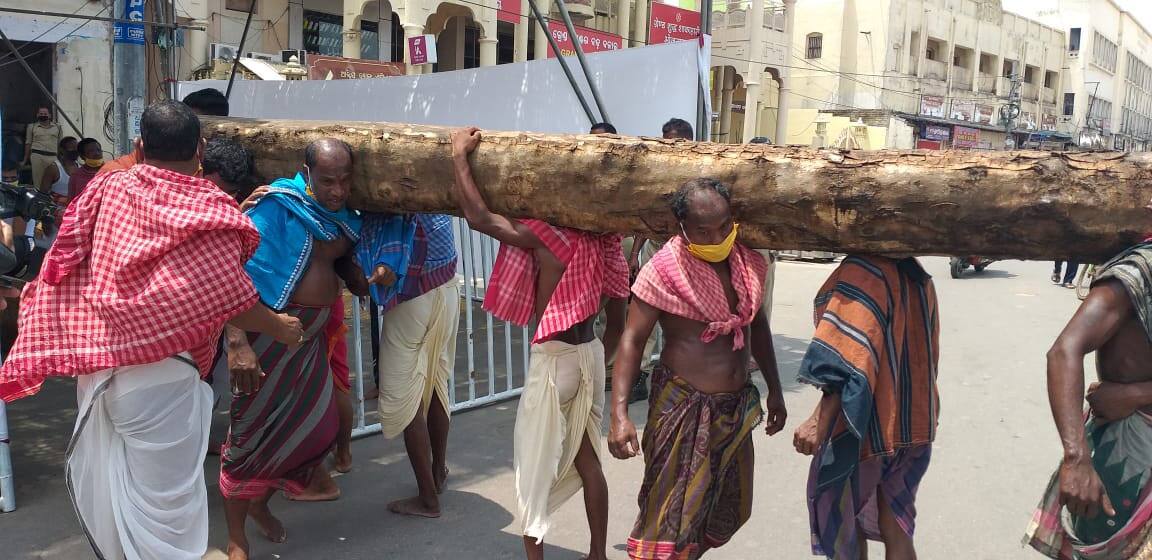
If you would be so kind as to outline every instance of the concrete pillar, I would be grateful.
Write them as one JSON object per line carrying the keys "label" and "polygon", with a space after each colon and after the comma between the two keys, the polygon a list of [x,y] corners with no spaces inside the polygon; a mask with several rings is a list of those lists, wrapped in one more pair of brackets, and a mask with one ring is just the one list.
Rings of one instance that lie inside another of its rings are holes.
{"label": "concrete pillar", "polygon": [[424,28],[421,24],[403,23],[402,25],[404,32],[404,61],[407,66],[407,75],[418,75],[423,73],[423,69],[425,65],[413,65],[411,62],[411,53],[408,47],[408,39],[419,36],[424,34]]}
{"label": "concrete pillar", "polygon": [[288,39],[288,49],[301,50],[304,48],[303,34],[304,18],[304,11],[303,0],[289,0],[288,10],[289,8],[288,21],[289,19]]}
{"label": "concrete pillar", "polygon": [[622,45],[625,49],[631,47],[630,37],[632,36],[631,21],[631,0],[618,0],[619,13],[617,15],[618,21],[618,33],[622,38]]}
{"label": "concrete pillar", "polygon": [[748,74],[749,81],[746,84],[746,91],[745,108],[742,143],[747,143],[757,135],[757,129],[759,113],[760,97],[760,85],[761,73],[757,72]]}
{"label": "concrete pillar", "polygon": [[486,36],[479,39],[479,51],[480,61],[479,63],[481,67],[495,66],[497,63],[497,48],[498,40]]}
{"label": "concrete pillar", "polygon": [[763,52],[764,38],[764,0],[752,0],[748,15],[747,23],[750,37],[746,75],[747,79],[746,86],[745,116],[742,142],[747,143],[757,135],[760,112],[759,108],[760,100],[760,83],[764,70],[764,62],[757,60],[753,53]]}
{"label": "concrete pillar", "polygon": [[[542,27],[533,19],[533,24],[535,28],[534,55],[534,60],[543,60],[547,58],[549,50],[548,34],[548,30]],[[548,13],[547,8],[539,3],[537,5],[546,17]],[[532,0],[522,0],[525,4]]]}
{"label": "concrete pillar", "polygon": [[730,138],[732,115],[732,106],[735,78],[736,74],[735,70],[729,67],[721,67],[719,70],[721,74],[718,78],[721,88],[721,94],[719,111],[720,115],[719,132],[719,136],[718,141],[724,143],[734,143],[734,139]]}
{"label": "concrete pillar", "polygon": [[527,0],[521,0],[520,18],[515,26],[514,33],[514,62],[524,62],[528,60],[528,39],[530,26],[533,25],[534,18],[531,15],[531,11]]}
{"label": "concrete pillar", "polygon": [[633,30],[632,39],[639,45],[646,44],[649,19],[650,2],[656,0],[636,0],[635,13],[635,17],[633,20]]}
{"label": "concrete pillar", "polygon": [[[787,65],[779,70],[781,78],[778,99],[778,105],[775,135],[772,139],[774,143],[781,145],[785,143],[787,135],[788,118],[790,101],[791,69]],[[785,48],[785,52],[793,52],[792,43],[794,35],[795,9],[796,0],[785,0],[786,19],[785,28],[785,36],[788,43]]]}
{"label": "concrete pillar", "polygon": [[344,27],[342,35],[343,41],[343,45],[342,56],[346,58],[353,58],[357,59],[361,58],[361,30],[359,29],[360,19],[359,15],[351,17],[345,13],[344,23]]}
{"label": "concrete pillar", "polygon": [[[208,32],[204,30],[186,30],[186,44],[189,57],[187,69],[199,68],[210,62]],[[182,3],[186,10],[184,14],[177,15],[186,15],[195,25],[209,27],[209,13],[206,0],[189,0]]]}

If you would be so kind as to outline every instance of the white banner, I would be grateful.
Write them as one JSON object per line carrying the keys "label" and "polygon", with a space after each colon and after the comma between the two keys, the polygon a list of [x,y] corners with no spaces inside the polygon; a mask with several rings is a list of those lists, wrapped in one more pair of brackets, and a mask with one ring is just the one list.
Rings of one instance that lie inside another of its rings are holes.
{"label": "white banner", "polygon": [[[557,60],[552,59],[417,76],[320,81],[270,81],[236,80],[230,100],[232,116],[275,119],[352,120],[450,126],[477,126],[485,129],[558,133],[587,133],[590,124]],[[586,59],[613,123],[621,134],[660,137],[662,124],[674,116],[695,123],[700,89],[699,44],[693,41],[589,54]],[[226,81],[204,80],[180,83],[178,97],[205,88],[226,89]],[[590,105],[593,101],[575,57],[566,58]]]}

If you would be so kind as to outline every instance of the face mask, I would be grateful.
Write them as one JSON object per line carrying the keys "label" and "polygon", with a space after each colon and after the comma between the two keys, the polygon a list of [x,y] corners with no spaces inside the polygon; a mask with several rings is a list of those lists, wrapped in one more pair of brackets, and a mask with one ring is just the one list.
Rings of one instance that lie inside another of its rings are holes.
{"label": "face mask", "polygon": [[95,159],[84,158],[84,162],[86,166],[94,168],[100,168],[104,163],[103,158]]}
{"label": "face mask", "polygon": [[737,236],[739,225],[734,223],[731,232],[720,245],[699,245],[691,242],[683,228],[683,223],[681,226],[685,239],[689,241],[688,250],[693,256],[701,260],[712,263],[718,263],[727,259],[734,245]]}

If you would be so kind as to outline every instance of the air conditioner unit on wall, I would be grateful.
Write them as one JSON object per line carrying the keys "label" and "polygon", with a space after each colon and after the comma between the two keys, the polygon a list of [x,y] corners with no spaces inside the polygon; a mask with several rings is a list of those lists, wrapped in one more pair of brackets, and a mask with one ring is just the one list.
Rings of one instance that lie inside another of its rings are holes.
{"label": "air conditioner unit on wall", "polygon": [[233,45],[221,43],[212,43],[210,46],[210,60],[222,59],[227,60],[234,60],[237,56],[237,47]]}
{"label": "air conditioner unit on wall", "polygon": [[278,62],[280,59],[280,55],[276,54],[256,52],[247,52],[245,55],[246,58],[250,58],[262,60],[270,62]]}
{"label": "air conditioner unit on wall", "polygon": [[296,56],[298,61],[302,65],[306,65],[306,59],[308,55],[307,51],[300,49],[301,50],[294,49],[280,50],[280,62],[287,64],[292,56]]}

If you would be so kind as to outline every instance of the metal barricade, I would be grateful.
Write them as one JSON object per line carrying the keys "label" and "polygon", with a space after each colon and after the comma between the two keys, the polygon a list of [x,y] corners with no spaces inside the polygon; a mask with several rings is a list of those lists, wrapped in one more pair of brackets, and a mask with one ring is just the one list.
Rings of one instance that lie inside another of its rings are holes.
{"label": "metal barricade", "polygon": [[13,470],[10,452],[10,442],[5,403],[0,399],[0,512],[12,512],[16,506],[14,491],[14,485]]}
{"label": "metal barricade", "polygon": [[[457,361],[449,380],[449,410],[454,413],[516,397],[521,393],[527,372],[532,330],[499,320],[483,310],[481,306],[498,250],[498,243],[490,237],[472,231],[464,220],[453,219],[459,261],[457,277],[461,290],[460,326],[457,335]],[[366,409],[364,379],[373,373],[364,365],[372,360],[364,356],[364,324],[368,324],[366,313],[371,313],[373,308],[365,297],[357,301],[351,320],[353,384],[356,401],[354,409],[355,421],[353,437],[361,437],[381,432],[381,425],[375,420],[375,413]],[[387,315],[379,323],[386,329]]]}

